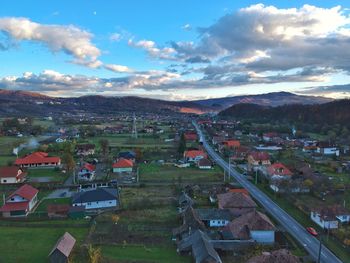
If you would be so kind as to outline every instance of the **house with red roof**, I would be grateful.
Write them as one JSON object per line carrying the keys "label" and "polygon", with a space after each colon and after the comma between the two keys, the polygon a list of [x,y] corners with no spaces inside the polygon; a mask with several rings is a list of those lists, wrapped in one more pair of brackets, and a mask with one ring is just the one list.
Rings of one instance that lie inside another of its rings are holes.
{"label": "house with red roof", "polygon": [[15,165],[26,168],[54,168],[60,166],[62,160],[58,157],[52,157],[48,156],[48,153],[42,152],[34,152],[34,153],[27,155],[22,158],[20,158],[16,159],[15,164]]}
{"label": "house with red roof", "polygon": [[133,161],[128,159],[122,158],[121,158],[116,161],[118,162],[113,163],[112,167],[113,169],[113,173],[131,173],[133,171],[134,163]]}
{"label": "house with red roof", "polygon": [[25,180],[27,173],[26,173],[20,168],[16,166],[9,166],[5,167],[0,167],[0,184],[10,184],[21,183]]}
{"label": "house with red roof", "polygon": [[92,181],[94,179],[95,175],[96,166],[89,163],[85,163],[80,169],[79,173],[78,174],[78,179],[82,181]]}
{"label": "house with red roof", "polygon": [[271,180],[287,179],[287,180],[291,179],[291,178],[293,174],[283,163],[275,163],[267,167],[267,174]]}
{"label": "house with red roof", "polygon": [[196,132],[188,131],[190,132],[185,132],[184,135],[185,140],[188,141],[197,141],[198,137]]}
{"label": "house with red roof", "polygon": [[248,164],[247,168],[248,168],[249,171],[255,170],[261,166],[267,166],[271,165],[270,159],[270,155],[266,152],[262,152],[254,151],[250,153],[247,158]]}
{"label": "house with red roof", "polygon": [[29,212],[31,212],[37,203],[38,199],[37,197],[39,190],[38,190],[30,185],[26,184],[19,188],[8,197],[5,200],[5,204],[0,208],[0,212],[1,212],[3,217],[20,217],[27,216]]}
{"label": "house with red roof", "polygon": [[240,146],[240,141],[238,140],[227,140],[222,143],[224,147],[231,149],[239,148]]}
{"label": "house with red roof", "polygon": [[204,151],[200,150],[188,150],[184,152],[184,158],[189,162],[198,162],[200,159],[207,158],[207,154]]}

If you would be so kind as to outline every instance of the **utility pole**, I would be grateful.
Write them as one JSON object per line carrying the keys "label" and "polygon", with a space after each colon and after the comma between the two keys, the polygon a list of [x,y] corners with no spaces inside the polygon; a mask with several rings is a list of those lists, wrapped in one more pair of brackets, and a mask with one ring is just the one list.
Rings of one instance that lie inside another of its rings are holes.
{"label": "utility pole", "polygon": [[229,172],[228,181],[230,181],[231,175],[231,160],[229,156]]}
{"label": "utility pole", "polygon": [[258,170],[256,169],[255,182],[256,186],[258,182],[258,180],[257,182],[258,176]]}
{"label": "utility pole", "polygon": [[133,121],[132,136],[133,138],[137,139],[138,135],[137,134],[137,129],[136,120],[136,116],[134,112],[133,117]]}
{"label": "utility pole", "polygon": [[226,170],[224,170],[224,184],[226,181]]}

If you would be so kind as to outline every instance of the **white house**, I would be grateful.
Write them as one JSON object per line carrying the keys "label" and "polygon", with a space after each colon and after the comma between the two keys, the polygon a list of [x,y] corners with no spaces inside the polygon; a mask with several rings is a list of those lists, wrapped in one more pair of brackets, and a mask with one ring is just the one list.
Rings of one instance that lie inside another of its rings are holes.
{"label": "white house", "polygon": [[334,155],[339,156],[340,154],[340,153],[339,149],[335,146],[328,143],[325,143],[321,142],[317,144],[317,148],[316,152],[325,155]]}
{"label": "white house", "polygon": [[336,229],[339,227],[339,223],[337,219],[336,211],[335,207],[324,207],[320,209],[316,209],[312,210],[310,216],[311,220],[315,222],[316,224],[325,229]]}
{"label": "white house", "polygon": [[228,209],[221,209],[209,208],[207,209],[197,209],[195,210],[197,213],[200,220],[209,227],[223,227],[227,225],[233,218],[232,214],[231,213]]}
{"label": "white house", "polygon": [[95,177],[95,173],[96,167],[93,165],[89,163],[85,163],[83,167],[82,166],[78,174],[78,179],[84,181],[92,181]]}
{"label": "white house", "polygon": [[120,158],[117,162],[113,163],[112,167],[113,169],[113,173],[131,173],[133,171],[133,167],[134,165],[133,161],[128,159]]}
{"label": "white house", "polygon": [[197,162],[202,159],[205,158],[207,158],[207,154],[204,152],[200,150],[189,150],[184,152],[184,158],[189,162]]}
{"label": "white house", "polygon": [[25,179],[27,174],[20,168],[16,166],[9,166],[7,167],[0,167],[0,184],[9,184],[22,183]]}
{"label": "white house", "polygon": [[25,184],[19,188],[7,198],[6,199],[4,205],[0,208],[0,212],[2,212],[3,217],[20,217],[27,216],[29,212],[33,210],[38,201],[37,195],[39,191],[35,188],[29,185]]}
{"label": "white house", "polygon": [[84,206],[86,210],[95,209],[100,209],[115,208],[119,205],[118,196],[118,190],[114,188],[98,188],[96,189],[87,191],[83,191],[78,193],[73,196],[72,201],[72,206]]}

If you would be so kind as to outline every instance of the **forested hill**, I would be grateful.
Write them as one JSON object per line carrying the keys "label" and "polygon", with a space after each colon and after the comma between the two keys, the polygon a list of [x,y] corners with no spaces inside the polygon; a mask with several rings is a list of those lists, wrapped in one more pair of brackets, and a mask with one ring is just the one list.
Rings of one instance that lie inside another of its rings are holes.
{"label": "forested hill", "polygon": [[246,119],[257,121],[271,122],[280,121],[289,121],[294,123],[325,124],[338,124],[342,126],[350,127],[350,100],[339,100],[324,104],[304,105],[298,104],[273,107],[262,106],[254,104],[238,104],[220,112],[219,116],[227,118]]}

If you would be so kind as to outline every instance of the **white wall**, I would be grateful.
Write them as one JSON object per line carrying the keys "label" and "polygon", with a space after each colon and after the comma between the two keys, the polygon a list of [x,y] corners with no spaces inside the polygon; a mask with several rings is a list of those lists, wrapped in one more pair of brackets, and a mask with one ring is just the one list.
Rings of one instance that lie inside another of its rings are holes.
{"label": "white wall", "polygon": [[127,168],[113,168],[113,172],[116,173],[128,172],[132,172],[133,168],[131,167]]}
{"label": "white wall", "polygon": [[315,212],[311,212],[311,214],[310,218],[317,224],[321,227],[325,229],[337,229],[338,227],[338,222],[337,220],[331,221],[325,221],[320,218],[319,214]]}
{"label": "white wall", "polygon": [[224,220],[210,220],[209,226],[212,227],[222,227],[227,225],[230,221]]}
{"label": "white wall", "polygon": [[251,237],[253,239],[259,243],[274,243],[275,241],[275,232],[273,231],[250,231]]}
{"label": "white wall", "polygon": [[106,201],[89,202],[85,203],[74,203],[73,206],[85,206],[85,209],[99,209],[113,207],[117,206],[117,200],[108,200]]}

